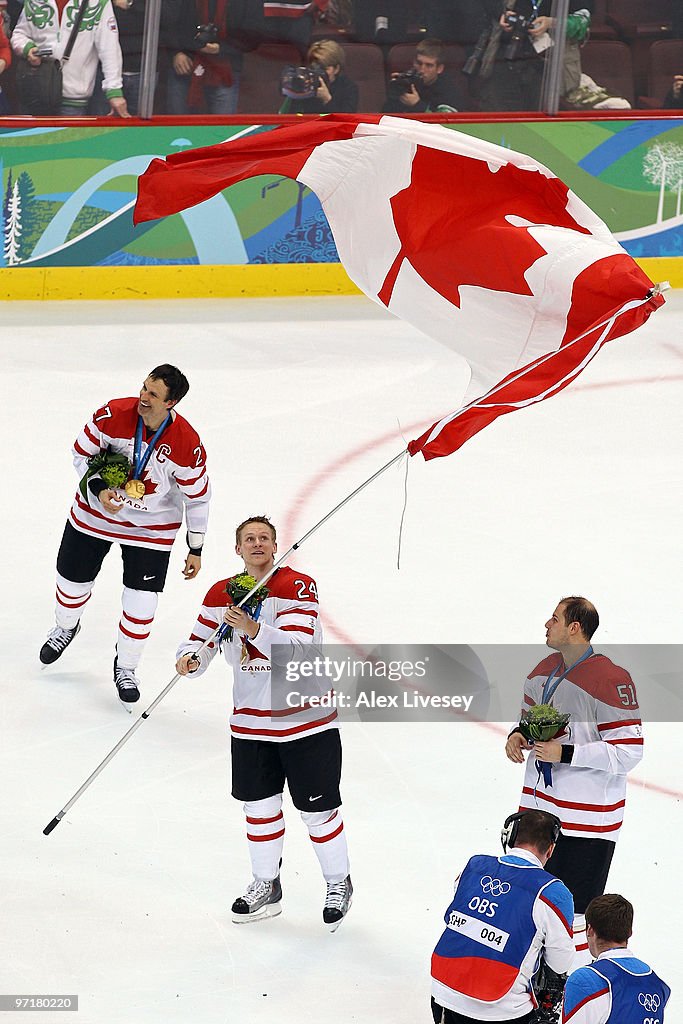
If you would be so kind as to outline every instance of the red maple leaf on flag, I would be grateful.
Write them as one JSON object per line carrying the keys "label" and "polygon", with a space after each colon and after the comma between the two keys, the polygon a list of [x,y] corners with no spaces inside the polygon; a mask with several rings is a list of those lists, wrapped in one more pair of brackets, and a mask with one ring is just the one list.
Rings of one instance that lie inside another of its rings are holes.
{"label": "red maple leaf on flag", "polygon": [[[525,227],[512,225],[506,218],[516,216],[536,224],[549,224],[591,234],[565,211],[569,189],[562,182],[507,164],[493,172],[485,161],[475,161],[463,156],[418,146],[412,165],[411,184],[390,199],[396,231],[401,241],[401,247],[378,294],[380,301],[387,307],[402,264],[405,259],[433,289],[459,308],[461,285],[477,285],[494,291],[533,295],[523,274],[546,252]],[[561,202],[548,203],[550,197]]]}

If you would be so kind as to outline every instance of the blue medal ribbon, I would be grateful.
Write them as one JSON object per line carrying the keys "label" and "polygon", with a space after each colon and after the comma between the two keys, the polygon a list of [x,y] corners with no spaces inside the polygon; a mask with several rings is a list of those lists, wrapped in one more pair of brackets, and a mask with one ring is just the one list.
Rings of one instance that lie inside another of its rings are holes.
{"label": "blue medal ribbon", "polygon": [[[592,646],[590,644],[587,649],[581,657],[569,667],[564,670],[557,678],[555,678],[559,669],[559,665],[554,669],[547,678],[543,688],[542,699],[541,703],[546,704],[550,702],[560,684],[568,674],[572,670],[584,661],[591,657],[594,653]],[[549,762],[540,762],[536,760],[535,764],[538,772],[537,783],[542,774],[545,788],[552,788],[552,771],[553,765]]]}
{"label": "blue medal ribbon", "polygon": [[142,454],[143,420],[139,414],[138,418],[134,443],[133,480],[140,480],[154,449],[157,442],[171,421],[171,413],[169,412],[164,420],[151,439],[144,454]]}

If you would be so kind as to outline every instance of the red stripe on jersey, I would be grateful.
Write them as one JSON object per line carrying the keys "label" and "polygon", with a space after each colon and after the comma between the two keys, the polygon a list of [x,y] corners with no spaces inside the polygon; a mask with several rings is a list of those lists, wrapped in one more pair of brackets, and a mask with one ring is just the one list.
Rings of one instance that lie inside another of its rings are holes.
{"label": "red stripe on jersey", "polygon": [[208,478],[205,485],[201,491],[196,494],[192,495],[187,495],[189,500],[194,500],[203,496],[207,492],[209,483]]}
{"label": "red stripe on jersey", "polygon": [[293,631],[305,633],[310,635],[314,635],[314,629],[307,627],[299,625],[283,625],[285,626],[277,627],[283,631]]}
{"label": "red stripe on jersey", "polygon": [[180,486],[189,486],[193,485],[199,481],[206,473],[206,467],[203,467],[201,471],[195,478],[189,479],[181,479],[176,476],[176,483]]}
{"label": "red stripe on jersey", "polygon": [[86,424],[84,428],[84,432],[90,441],[98,448],[100,447],[100,442],[98,438],[94,435],[87,424]]}
{"label": "red stripe on jersey", "polygon": [[577,831],[602,832],[616,831],[620,828],[623,822],[622,818],[617,823],[609,825],[594,825],[579,823],[569,823],[562,820],[562,828],[566,830]]}
{"label": "red stripe on jersey", "polygon": [[535,706],[535,702],[530,696],[525,693],[524,696],[524,702],[530,706]]}
{"label": "red stripe on jersey", "polygon": [[598,731],[606,731],[619,728],[631,726],[642,726],[642,719],[631,719],[629,720],[625,720],[600,724],[598,724]]}
{"label": "red stripe on jersey", "polygon": [[[536,797],[550,802],[559,807],[579,810],[603,812],[608,812],[616,810],[625,806],[625,799],[612,804],[591,804],[561,800],[548,795],[536,792]],[[523,787],[523,793],[527,795],[534,795],[534,790],[529,787]]]}
{"label": "red stripe on jersey", "polygon": [[605,987],[597,992],[587,996],[576,1005],[568,1015],[563,1012],[563,1019],[562,1017],[563,1024],[566,1024],[576,1013],[579,1009],[592,1000],[610,992],[609,991],[609,987]]}
{"label": "red stripe on jersey", "polygon": [[[272,710],[274,709],[257,709],[245,707],[243,708],[233,708],[233,715],[243,715],[255,717],[270,718],[280,718],[297,714],[311,707],[310,702],[304,702],[304,705],[297,705],[291,708]],[[316,703],[315,707],[319,707]]]}
{"label": "red stripe on jersey", "polygon": [[213,621],[207,619],[200,614],[197,621],[203,625],[207,627],[212,629],[216,628],[217,622]]}
{"label": "red stripe on jersey", "polygon": [[316,618],[318,617],[318,612],[313,610],[309,608],[296,608],[278,612],[276,618],[286,615],[300,614],[310,616]]}
{"label": "red stripe on jersey", "polygon": [[82,500],[78,492],[75,496],[76,503],[81,509],[98,518],[117,526],[122,526],[132,530],[140,529],[151,530],[168,530],[172,529],[177,530],[182,524],[182,522],[162,524],[152,524],[142,527],[127,520],[118,518],[114,519],[105,515],[96,509],[93,508]]}
{"label": "red stripe on jersey", "polygon": [[134,618],[129,615],[123,610],[123,617],[129,622],[133,623],[137,625],[147,625],[153,622],[154,617],[147,619],[140,619]]}
{"label": "red stripe on jersey", "polygon": [[540,895],[540,900],[546,904],[556,915],[559,919],[567,932],[571,939],[573,936],[573,931],[572,924],[567,921],[567,920],[558,908],[542,893]]}
{"label": "red stripe on jersey", "polygon": [[74,443],[74,448],[77,452],[77,453],[86,458],[90,458],[92,453],[86,452],[78,442],[78,439]]}
{"label": "red stripe on jersey", "polygon": [[260,836],[258,836],[247,833],[247,840],[254,842],[260,842],[273,841],[283,836],[285,832],[284,828],[278,832],[271,834]]}
{"label": "red stripe on jersey", "polygon": [[587,942],[586,943],[580,944],[575,945],[575,950],[578,952],[584,951],[589,948],[589,946]]}
{"label": "red stripe on jersey", "polygon": [[122,540],[128,543],[132,541],[138,541],[146,545],[155,544],[170,547],[174,544],[174,538],[156,538],[136,537],[129,534],[122,534],[104,530],[82,522],[77,518],[72,509],[70,515],[72,521],[86,533],[93,533],[118,540]]}
{"label": "red stripe on jersey", "polygon": [[327,842],[333,839],[340,834],[344,827],[343,822],[337,827],[338,828],[326,836],[318,837],[310,836],[312,842],[317,843],[322,843]]}
{"label": "red stripe on jersey", "polygon": [[282,737],[295,734],[313,729],[327,724],[334,720],[337,716],[336,710],[332,713],[324,718],[297,726],[286,730],[262,729],[239,726],[231,724],[230,729],[235,733],[261,736]]}
{"label": "red stripe on jersey", "polygon": [[132,639],[139,640],[144,640],[148,638],[150,634],[150,630],[146,633],[142,634],[136,634],[129,631],[124,627],[122,622],[119,622],[119,629],[123,634]]}
{"label": "red stripe on jersey", "polygon": [[613,745],[624,745],[628,744],[643,745],[643,738],[624,738],[620,739],[609,739],[604,742]]}
{"label": "red stripe on jersey", "polygon": [[276,816],[268,818],[258,818],[246,817],[246,821],[248,824],[259,825],[263,825],[272,823],[283,818],[283,814],[281,810]]}

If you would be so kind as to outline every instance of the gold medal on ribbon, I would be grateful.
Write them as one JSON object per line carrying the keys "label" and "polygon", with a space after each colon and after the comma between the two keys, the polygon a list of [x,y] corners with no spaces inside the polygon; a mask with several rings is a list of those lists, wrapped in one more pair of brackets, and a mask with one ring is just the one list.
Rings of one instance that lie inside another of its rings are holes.
{"label": "gold medal on ribbon", "polygon": [[125,491],[128,497],[134,500],[141,499],[145,493],[145,485],[140,479],[131,479],[125,483]]}

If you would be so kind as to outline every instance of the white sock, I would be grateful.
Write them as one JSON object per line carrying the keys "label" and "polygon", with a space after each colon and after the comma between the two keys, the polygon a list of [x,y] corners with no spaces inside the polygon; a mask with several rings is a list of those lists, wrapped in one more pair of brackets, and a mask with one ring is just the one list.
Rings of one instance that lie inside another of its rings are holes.
{"label": "white sock", "polygon": [[593,959],[588,946],[585,915],[581,914],[576,914],[573,919],[573,923],[575,954],[571,970],[575,970],[580,967],[589,965]]}
{"label": "white sock", "polygon": [[315,812],[302,811],[301,816],[308,829],[310,837],[324,877],[327,882],[341,882],[351,873],[341,808],[331,810]]}
{"label": "white sock", "polygon": [[149,636],[158,602],[158,593],[136,590],[124,586],[122,597],[122,615],[119,624],[117,640],[117,654],[118,666],[130,669],[137,668],[143,652],[146,641]]}
{"label": "white sock", "polygon": [[253,876],[258,879],[273,880],[279,875],[284,839],[285,827],[282,809],[282,793],[262,800],[247,802],[243,805],[246,818],[248,846]]}
{"label": "white sock", "polygon": [[56,578],[56,600],[55,619],[58,626],[65,629],[73,629],[80,620],[84,606],[90,598],[94,582],[78,583],[70,581],[57,573]]}

